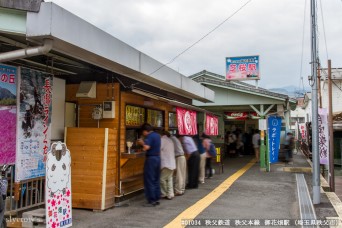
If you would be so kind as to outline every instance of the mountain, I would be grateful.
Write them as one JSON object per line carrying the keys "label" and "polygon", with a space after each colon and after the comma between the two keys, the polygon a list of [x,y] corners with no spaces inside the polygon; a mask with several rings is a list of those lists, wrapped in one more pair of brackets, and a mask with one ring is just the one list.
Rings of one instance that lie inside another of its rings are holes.
{"label": "mountain", "polygon": [[0,100],[5,99],[15,99],[16,97],[15,95],[11,93],[8,89],[0,87]]}
{"label": "mountain", "polygon": [[304,90],[303,92],[303,88],[300,88],[296,86],[284,86],[286,87],[274,88],[269,89],[270,91],[287,95],[290,97],[294,98],[299,97],[303,97],[305,92],[308,92],[312,89],[310,88],[304,88]]}

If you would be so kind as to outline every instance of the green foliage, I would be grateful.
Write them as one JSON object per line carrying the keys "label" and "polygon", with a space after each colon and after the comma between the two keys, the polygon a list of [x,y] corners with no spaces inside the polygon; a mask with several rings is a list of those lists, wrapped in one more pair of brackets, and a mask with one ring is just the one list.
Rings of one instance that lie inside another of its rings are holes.
{"label": "green foliage", "polygon": [[16,99],[11,98],[8,98],[0,100],[0,105],[7,105],[5,106],[10,105],[15,105],[16,103]]}

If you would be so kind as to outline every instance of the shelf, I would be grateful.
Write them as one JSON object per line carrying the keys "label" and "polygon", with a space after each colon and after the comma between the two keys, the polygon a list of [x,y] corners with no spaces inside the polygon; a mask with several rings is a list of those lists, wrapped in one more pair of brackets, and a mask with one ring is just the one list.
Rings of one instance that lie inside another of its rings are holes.
{"label": "shelf", "polygon": [[138,158],[145,157],[145,154],[147,153],[143,152],[137,152],[135,153],[130,154],[126,153],[121,153],[121,158],[132,159]]}

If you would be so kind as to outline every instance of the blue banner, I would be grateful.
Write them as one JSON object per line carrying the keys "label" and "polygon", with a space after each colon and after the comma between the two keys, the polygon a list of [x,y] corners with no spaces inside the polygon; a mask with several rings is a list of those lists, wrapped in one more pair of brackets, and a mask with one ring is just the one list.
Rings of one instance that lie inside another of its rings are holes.
{"label": "blue banner", "polygon": [[259,70],[260,70],[259,63],[259,56],[244,56],[242,57],[227,57],[226,60],[226,80],[258,80],[260,79],[260,75]]}
{"label": "blue banner", "polygon": [[268,145],[270,157],[270,163],[273,163],[278,162],[279,153],[280,143],[280,136],[282,121],[281,117],[275,116],[271,116],[269,117],[268,118]]}

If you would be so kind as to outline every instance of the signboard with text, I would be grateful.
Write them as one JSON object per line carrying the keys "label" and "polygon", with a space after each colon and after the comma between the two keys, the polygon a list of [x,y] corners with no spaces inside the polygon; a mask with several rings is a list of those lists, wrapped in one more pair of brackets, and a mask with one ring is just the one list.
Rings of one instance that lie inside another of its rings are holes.
{"label": "signboard with text", "polygon": [[195,111],[189,110],[182,108],[178,107],[176,108],[177,118],[178,130],[180,135],[196,135],[197,133],[197,115]]}
{"label": "signboard with text", "polygon": [[16,181],[20,181],[38,177],[45,176],[45,160],[50,145],[51,129],[52,97],[52,93],[53,79],[52,75],[42,72],[26,68],[21,68],[20,83],[19,89],[20,93],[17,128],[17,148],[18,146],[16,157]]}
{"label": "signboard with text", "polygon": [[328,121],[328,115],[326,107],[318,110],[318,128],[319,138],[318,142],[319,144],[319,148],[320,164],[328,164],[329,162],[329,140]]}
{"label": "signboard with text", "polygon": [[1,134],[0,141],[0,165],[7,164],[15,164],[16,148],[16,137],[17,115],[17,72],[17,68],[12,66],[0,65],[0,130]]}
{"label": "signboard with text", "polygon": [[268,162],[273,163],[278,162],[279,155],[280,141],[280,137],[282,121],[281,117],[277,116],[270,116],[267,121],[268,123],[268,144],[270,161]]}
{"label": "signboard with text", "polygon": [[130,126],[139,127],[145,122],[145,109],[141,107],[126,105],[126,126]]}
{"label": "signboard with text", "polygon": [[245,56],[241,57],[227,57],[226,60],[226,80],[258,80],[260,79],[260,75],[259,56]]}

